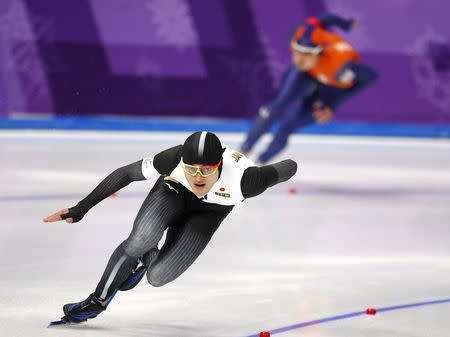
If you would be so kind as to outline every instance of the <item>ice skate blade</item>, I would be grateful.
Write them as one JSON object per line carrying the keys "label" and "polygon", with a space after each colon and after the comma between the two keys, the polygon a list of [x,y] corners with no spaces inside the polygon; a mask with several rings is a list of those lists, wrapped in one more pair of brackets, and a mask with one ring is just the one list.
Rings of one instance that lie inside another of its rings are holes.
{"label": "ice skate blade", "polygon": [[65,316],[60,319],[61,320],[55,321],[53,321],[49,323],[48,327],[58,326],[65,325],[77,325],[83,322],[77,323],[70,322]]}

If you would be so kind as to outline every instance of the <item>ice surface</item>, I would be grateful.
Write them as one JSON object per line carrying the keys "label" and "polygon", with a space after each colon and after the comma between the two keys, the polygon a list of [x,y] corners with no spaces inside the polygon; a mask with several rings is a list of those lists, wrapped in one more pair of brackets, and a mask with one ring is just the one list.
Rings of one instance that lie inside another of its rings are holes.
{"label": "ice surface", "polygon": [[[133,133],[14,131],[1,131],[0,136],[1,173],[0,178],[1,242],[0,315],[1,336],[66,336],[243,337],[312,320],[375,308],[450,298],[450,142],[442,140],[398,139],[294,136],[287,150],[277,159],[292,158],[299,163],[299,171],[292,180],[269,190],[262,196],[248,200],[234,210],[218,230],[206,250],[187,272],[172,283],[160,288],[153,288],[144,280],[132,291],[118,293],[106,312],[82,325],[46,328],[48,322],[62,317],[62,304],[84,299],[93,291],[113,250],[129,234],[134,217],[152,182],[138,182],[120,191],[117,198],[106,200],[93,209],[78,224],[43,223],[42,218],[60,209],[72,206],[114,169],[182,142],[188,133]],[[344,319],[280,333],[275,336],[357,337],[394,336],[398,337],[447,336],[450,330],[450,302]],[[237,147],[244,135],[218,134],[230,147]],[[298,195],[288,194],[290,188],[297,188]]]}

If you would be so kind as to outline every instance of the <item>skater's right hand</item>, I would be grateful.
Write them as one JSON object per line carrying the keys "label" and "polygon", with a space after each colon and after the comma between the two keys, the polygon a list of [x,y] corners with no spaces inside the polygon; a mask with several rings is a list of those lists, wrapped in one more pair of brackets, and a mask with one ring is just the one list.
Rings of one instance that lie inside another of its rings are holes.
{"label": "skater's right hand", "polygon": [[64,219],[65,219],[67,223],[72,223],[73,221],[73,219],[71,218],[67,218],[63,215],[69,213],[69,209],[64,209],[49,216],[43,219],[44,222],[53,222],[60,221]]}
{"label": "skater's right hand", "polygon": [[83,212],[76,206],[71,208],[62,210],[53,214],[53,215],[47,217],[42,220],[45,222],[54,222],[64,220],[68,223],[74,223],[80,221],[84,216],[85,212]]}
{"label": "skater's right hand", "polygon": [[329,107],[324,105],[323,101],[317,100],[319,101],[314,102],[313,107],[314,109],[313,116],[318,123],[323,124],[330,122],[333,117],[333,110]]}

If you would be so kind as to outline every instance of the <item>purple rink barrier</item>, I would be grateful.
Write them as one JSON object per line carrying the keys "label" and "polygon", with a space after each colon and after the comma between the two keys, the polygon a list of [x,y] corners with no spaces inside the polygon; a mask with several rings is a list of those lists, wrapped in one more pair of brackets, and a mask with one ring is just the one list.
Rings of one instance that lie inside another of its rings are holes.
{"label": "purple rink barrier", "polygon": [[432,4],[418,0],[382,0],[375,2],[363,2],[356,0],[320,0],[313,2],[306,0],[287,0],[280,2],[269,0],[134,0],[59,1],[5,0],[0,2],[0,118],[7,119],[15,116],[18,111],[37,116],[98,116],[102,115],[160,117],[186,116],[249,119],[254,117],[259,106],[272,97],[291,58],[287,42],[291,33],[307,17],[328,12],[347,17],[358,17],[360,22],[353,32],[341,34],[360,52],[362,60],[379,70],[380,78],[375,85],[342,105],[336,115],[336,122],[393,123],[437,125],[450,125],[450,22],[446,15],[450,10],[450,1],[436,0]]}

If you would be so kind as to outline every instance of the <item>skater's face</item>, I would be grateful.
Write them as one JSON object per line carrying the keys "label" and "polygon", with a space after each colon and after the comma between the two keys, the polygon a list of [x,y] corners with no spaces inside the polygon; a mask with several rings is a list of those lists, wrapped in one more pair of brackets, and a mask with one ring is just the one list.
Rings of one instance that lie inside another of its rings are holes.
{"label": "skater's face", "polygon": [[208,176],[203,176],[198,172],[193,176],[185,171],[184,172],[185,176],[193,191],[196,196],[200,197],[206,195],[217,181],[219,176],[219,170],[216,170],[214,173]]}
{"label": "skater's face", "polygon": [[317,65],[319,59],[319,55],[314,54],[310,53],[302,53],[298,51],[294,50],[293,49],[292,56],[292,61],[294,65],[298,68],[303,71],[305,71],[309,70]]}

